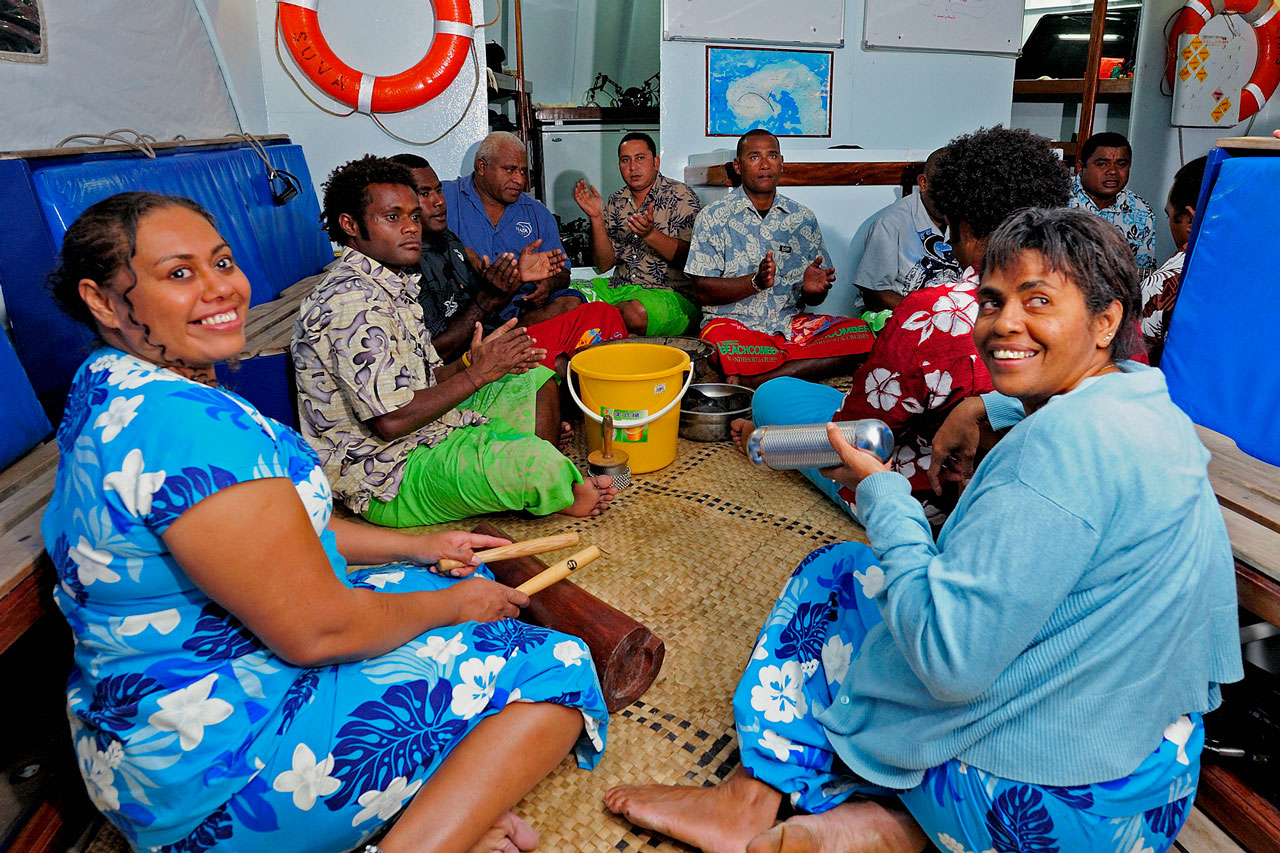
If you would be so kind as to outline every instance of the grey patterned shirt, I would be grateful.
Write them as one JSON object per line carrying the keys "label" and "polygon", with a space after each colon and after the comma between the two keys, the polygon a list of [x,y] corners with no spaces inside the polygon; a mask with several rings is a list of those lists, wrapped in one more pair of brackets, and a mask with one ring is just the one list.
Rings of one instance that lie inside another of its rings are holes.
{"label": "grey patterned shirt", "polygon": [[333,489],[354,512],[365,512],[373,499],[388,501],[397,495],[409,452],[421,445],[436,446],[455,428],[486,422],[486,418],[471,410],[454,410],[408,434],[387,442],[378,437],[364,422],[410,404],[415,392],[435,385],[434,369],[443,363],[430,341],[417,300],[419,275],[407,275],[387,267],[348,247],[312,292],[301,303],[290,350],[296,375],[301,432],[317,453]]}
{"label": "grey patterned shirt", "polygon": [[732,278],[755,273],[768,250],[772,250],[776,268],[775,282],[772,287],[733,303],[703,307],[703,326],[715,318],[732,318],[757,331],[774,334],[790,334],[792,318],[799,313],[799,300],[805,267],[821,254],[824,266],[830,266],[830,256],[826,249],[816,217],[810,209],[780,194],[776,194],[773,205],[763,219],[739,186],[702,210],[695,223],[685,272],[692,276]]}

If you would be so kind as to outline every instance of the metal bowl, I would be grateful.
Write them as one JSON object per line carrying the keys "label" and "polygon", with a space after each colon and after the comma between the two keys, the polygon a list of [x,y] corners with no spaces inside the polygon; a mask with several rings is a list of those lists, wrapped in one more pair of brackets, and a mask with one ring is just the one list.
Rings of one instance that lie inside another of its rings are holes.
{"label": "metal bowl", "polygon": [[732,438],[730,426],[734,419],[751,417],[751,402],[755,390],[743,386],[721,383],[700,383],[691,385],[681,404],[679,435],[685,439],[707,442],[728,441]]}
{"label": "metal bowl", "polygon": [[685,351],[689,355],[694,375],[694,382],[715,380],[719,375],[710,363],[710,358],[714,351],[710,344],[696,337],[680,336],[630,336],[622,339],[611,341],[602,341],[591,344],[583,349],[589,349],[619,343],[646,343],[669,346]]}

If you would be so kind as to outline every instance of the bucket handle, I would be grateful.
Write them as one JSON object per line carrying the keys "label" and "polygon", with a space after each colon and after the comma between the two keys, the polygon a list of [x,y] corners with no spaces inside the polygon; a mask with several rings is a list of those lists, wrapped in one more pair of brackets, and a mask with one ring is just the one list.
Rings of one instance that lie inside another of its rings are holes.
{"label": "bucket handle", "polygon": [[[692,365],[687,370],[688,374],[680,392],[676,397],[660,410],[643,418],[636,418],[630,419],[613,417],[613,423],[615,429],[630,429],[642,427],[664,416],[680,403],[691,383],[694,373]],[[566,373],[565,381],[572,398],[583,414],[597,423],[603,423],[604,418],[588,409],[578,396],[574,388],[573,378],[572,360],[570,360]]]}

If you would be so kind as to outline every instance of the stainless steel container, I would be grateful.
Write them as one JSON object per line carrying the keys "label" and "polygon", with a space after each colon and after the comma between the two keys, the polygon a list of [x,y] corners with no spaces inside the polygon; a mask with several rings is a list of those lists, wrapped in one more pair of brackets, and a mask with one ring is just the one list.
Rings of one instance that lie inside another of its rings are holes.
{"label": "stainless steel container", "polygon": [[691,385],[681,404],[679,435],[685,439],[707,442],[726,441],[731,439],[730,425],[735,418],[751,418],[751,401],[755,390],[741,386],[722,383],[696,383]]}

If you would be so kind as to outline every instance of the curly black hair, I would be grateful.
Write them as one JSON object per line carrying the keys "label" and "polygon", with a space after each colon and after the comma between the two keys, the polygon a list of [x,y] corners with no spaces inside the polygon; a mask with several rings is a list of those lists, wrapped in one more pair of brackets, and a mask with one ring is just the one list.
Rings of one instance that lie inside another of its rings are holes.
{"label": "curly black hair", "polygon": [[338,222],[342,214],[348,214],[358,223],[362,238],[368,239],[369,235],[365,222],[364,212],[371,200],[369,186],[373,184],[402,184],[417,192],[409,169],[389,159],[370,154],[337,167],[323,184],[323,209],[320,220],[331,241],[344,246],[349,238]]}
{"label": "curly black hair", "polygon": [[1070,178],[1066,165],[1059,159],[1046,138],[1022,129],[1009,129],[998,125],[958,137],[948,143],[929,185],[929,191],[935,204],[954,229],[957,222],[966,222],[975,238],[983,239],[1014,212],[1030,207],[1050,208],[1066,206],[1069,197]]}

